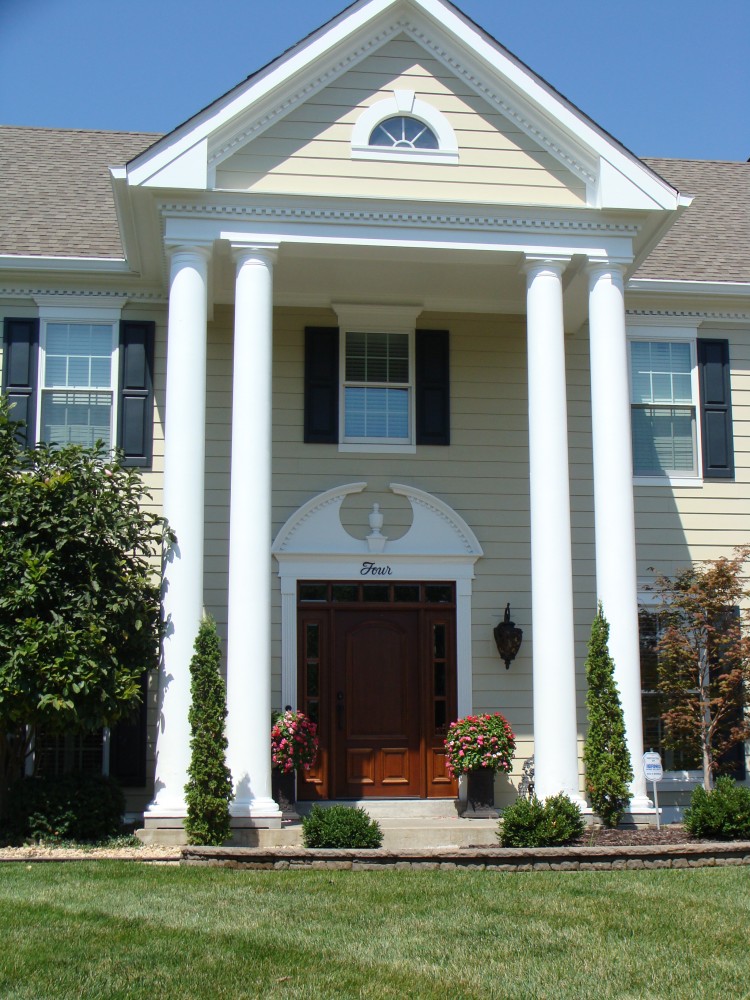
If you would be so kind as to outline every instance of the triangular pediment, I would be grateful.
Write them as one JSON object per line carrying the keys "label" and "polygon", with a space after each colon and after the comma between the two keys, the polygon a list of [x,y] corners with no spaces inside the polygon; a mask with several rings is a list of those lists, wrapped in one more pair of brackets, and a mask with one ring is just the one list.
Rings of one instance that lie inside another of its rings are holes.
{"label": "triangular pediment", "polygon": [[[270,194],[545,205],[560,207],[586,206],[609,209],[676,209],[678,193],[445,0],[360,0],[304,41],[184,124],[128,166],[129,185],[174,190],[225,190]],[[421,164],[403,159],[398,172],[389,164],[352,155],[352,130],[365,110],[389,98],[408,102],[409,96],[435,107],[457,134],[458,156],[455,162]]]}

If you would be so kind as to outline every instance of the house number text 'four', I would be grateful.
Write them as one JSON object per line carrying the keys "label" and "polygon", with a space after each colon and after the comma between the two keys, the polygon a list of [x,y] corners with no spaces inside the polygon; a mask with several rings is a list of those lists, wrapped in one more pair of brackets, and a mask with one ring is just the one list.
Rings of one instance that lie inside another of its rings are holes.
{"label": "house number text 'four'", "polygon": [[389,566],[379,566],[372,562],[363,562],[360,574],[362,576],[392,576],[392,568]]}

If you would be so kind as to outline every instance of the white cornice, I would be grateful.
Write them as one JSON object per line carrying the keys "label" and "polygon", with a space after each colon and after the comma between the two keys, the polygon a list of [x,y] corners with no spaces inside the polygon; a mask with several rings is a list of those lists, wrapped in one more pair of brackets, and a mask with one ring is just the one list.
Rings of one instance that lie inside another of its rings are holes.
{"label": "white cornice", "polygon": [[336,207],[315,208],[311,206],[246,205],[213,203],[203,204],[192,204],[185,202],[162,202],[158,207],[164,218],[188,218],[253,219],[280,223],[294,221],[355,225],[389,225],[409,227],[485,229],[503,231],[574,234],[587,233],[608,234],[633,238],[639,234],[640,227],[632,223],[620,223],[609,220],[593,219],[569,219],[496,215],[490,211],[483,213],[440,212],[399,209],[375,209]]}
{"label": "white cornice", "polygon": [[120,288],[82,289],[50,285],[45,287],[38,285],[0,285],[0,298],[30,298],[34,299],[50,296],[54,296],[57,300],[62,297],[71,302],[79,298],[98,301],[121,297],[131,304],[137,303],[166,304],[167,299],[162,291],[153,291],[133,290]]}
{"label": "white cornice", "polygon": [[644,309],[631,308],[626,310],[626,317],[639,320],[643,322],[650,318],[659,319],[674,318],[684,320],[695,320],[713,322],[739,323],[746,324],[750,323],[750,311],[725,311],[708,308],[691,310],[683,309],[668,309],[664,308]]}

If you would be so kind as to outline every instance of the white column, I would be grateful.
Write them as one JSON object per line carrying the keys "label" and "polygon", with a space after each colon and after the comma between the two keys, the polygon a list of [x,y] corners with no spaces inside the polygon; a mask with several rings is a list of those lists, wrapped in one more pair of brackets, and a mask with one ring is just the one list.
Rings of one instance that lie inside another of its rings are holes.
{"label": "white column", "polygon": [[532,610],[535,783],[540,799],[562,791],[583,805],[579,790],[577,736],[575,662],[565,359],[562,288],[561,278],[566,261],[527,261],[527,312]]}
{"label": "white column", "polygon": [[635,777],[631,787],[631,810],[640,811],[651,806],[641,765],[643,749],[634,508],[632,478],[632,451],[628,356],[627,349],[622,268],[608,263],[591,263],[589,267],[589,313],[597,594],[610,625],[610,652],[615,664],[615,675],[623,709],[628,747]]}
{"label": "white column", "polygon": [[166,390],[163,510],[178,539],[166,558],[163,577],[163,606],[168,625],[163,647],[159,684],[160,709],[156,748],[155,796],[146,816],[184,818],[186,811],[184,790],[190,758],[188,713],[190,705],[190,663],[203,609],[204,494],[207,303],[207,267],[209,251],[201,247],[181,247],[174,250],[171,259]]}
{"label": "white column", "polygon": [[271,796],[270,725],[271,721],[271,501],[272,321],[273,264],[275,255],[270,248],[234,248],[237,262],[234,339],[227,665],[228,737],[228,760],[236,796],[231,808],[233,816],[247,818],[252,825],[280,825],[281,812]]}

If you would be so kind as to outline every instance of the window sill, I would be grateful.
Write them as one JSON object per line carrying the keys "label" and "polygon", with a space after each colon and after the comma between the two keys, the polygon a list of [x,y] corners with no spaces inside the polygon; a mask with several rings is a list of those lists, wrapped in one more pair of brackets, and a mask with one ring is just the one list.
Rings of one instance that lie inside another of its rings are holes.
{"label": "window sill", "polygon": [[457,151],[436,149],[428,150],[423,150],[408,148],[396,148],[386,147],[382,148],[366,146],[352,146],[352,159],[388,162],[398,162],[429,163],[442,165],[459,163],[459,155]]}
{"label": "window sill", "polygon": [[346,443],[340,443],[338,447],[339,452],[346,453],[376,453],[399,454],[412,454],[416,453],[416,445],[410,444],[366,443],[368,442],[355,443],[350,442]]}
{"label": "window sill", "polygon": [[699,488],[703,486],[703,479],[699,477],[657,476],[646,476],[641,475],[633,477],[633,486],[676,487]]}

